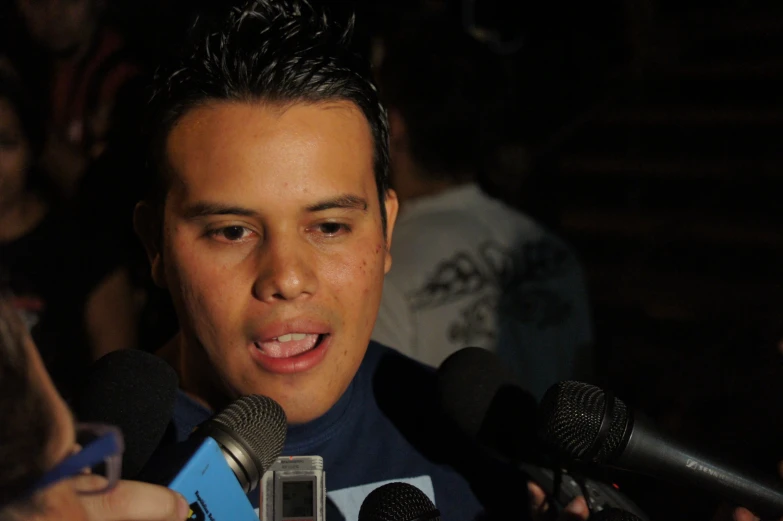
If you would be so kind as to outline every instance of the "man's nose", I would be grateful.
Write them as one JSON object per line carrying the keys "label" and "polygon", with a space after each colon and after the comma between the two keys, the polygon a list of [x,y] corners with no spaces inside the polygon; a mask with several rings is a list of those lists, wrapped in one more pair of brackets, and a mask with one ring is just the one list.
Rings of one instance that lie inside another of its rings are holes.
{"label": "man's nose", "polygon": [[313,295],[317,288],[317,278],[314,268],[314,264],[309,254],[307,242],[297,237],[291,238],[269,238],[259,253],[259,269],[254,288],[254,294],[257,299],[266,302],[273,302],[279,300],[291,300]]}

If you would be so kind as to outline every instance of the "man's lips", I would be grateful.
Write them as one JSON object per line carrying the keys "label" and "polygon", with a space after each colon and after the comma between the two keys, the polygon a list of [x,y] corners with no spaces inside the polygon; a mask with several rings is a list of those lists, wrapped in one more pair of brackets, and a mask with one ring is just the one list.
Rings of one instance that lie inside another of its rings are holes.
{"label": "man's lips", "polygon": [[253,342],[256,348],[265,355],[272,358],[282,359],[298,356],[311,350],[321,343],[324,337],[331,333],[329,326],[321,321],[303,317],[293,319],[281,320],[271,323],[256,332]]}
{"label": "man's lips", "polygon": [[296,319],[278,320],[259,329],[254,332],[253,340],[260,343],[279,340],[282,337],[294,334],[311,334],[318,335],[331,333],[331,329],[328,323],[316,319],[304,318],[294,318]]}
{"label": "man's lips", "polygon": [[324,359],[331,342],[332,334],[307,334],[304,339],[281,342],[277,340],[265,342],[254,342],[250,348],[250,356],[258,364],[268,372],[280,374],[293,374],[307,371],[321,363]]}
{"label": "man's lips", "polygon": [[259,341],[255,342],[255,346],[266,355],[273,358],[288,358],[296,356],[311,350],[319,341],[322,335],[317,334],[299,333],[290,333],[268,341]]}

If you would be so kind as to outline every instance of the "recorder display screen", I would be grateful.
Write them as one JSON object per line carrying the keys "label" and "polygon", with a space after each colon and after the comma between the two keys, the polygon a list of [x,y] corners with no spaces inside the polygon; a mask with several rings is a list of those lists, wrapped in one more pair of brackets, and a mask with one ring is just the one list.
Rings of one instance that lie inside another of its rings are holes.
{"label": "recorder display screen", "polygon": [[313,507],[314,483],[311,479],[306,481],[286,481],[282,483],[282,490],[283,508],[282,510],[283,518],[301,518],[314,516]]}

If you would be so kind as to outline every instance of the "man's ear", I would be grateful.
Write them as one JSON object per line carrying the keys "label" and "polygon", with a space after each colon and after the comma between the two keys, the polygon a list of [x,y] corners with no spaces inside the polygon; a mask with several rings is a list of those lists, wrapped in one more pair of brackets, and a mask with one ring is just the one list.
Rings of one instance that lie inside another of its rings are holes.
{"label": "man's ear", "polygon": [[386,228],[386,252],[384,269],[384,273],[388,273],[392,264],[392,258],[390,253],[393,231],[397,216],[399,207],[398,199],[396,193],[393,189],[386,190],[385,203],[387,221]]}
{"label": "man's ear", "polygon": [[163,226],[162,219],[157,210],[147,202],[142,201],[137,204],[134,210],[133,222],[134,228],[144,247],[151,265],[151,275],[153,280],[156,285],[162,288],[166,288],[166,280],[163,262],[162,247],[163,243],[162,230]]}

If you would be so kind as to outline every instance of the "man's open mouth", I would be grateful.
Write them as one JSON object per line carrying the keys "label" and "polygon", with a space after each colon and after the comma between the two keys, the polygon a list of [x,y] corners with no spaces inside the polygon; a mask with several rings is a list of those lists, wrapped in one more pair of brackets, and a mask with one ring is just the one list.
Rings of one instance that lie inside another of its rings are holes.
{"label": "man's open mouth", "polygon": [[268,341],[258,341],[254,342],[256,348],[264,354],[272,358],[289,358],[297,356],[312,350],[319,346],[328,334],[289,333]]}

